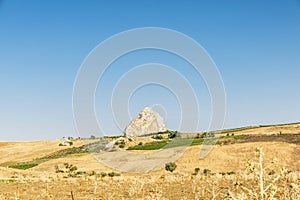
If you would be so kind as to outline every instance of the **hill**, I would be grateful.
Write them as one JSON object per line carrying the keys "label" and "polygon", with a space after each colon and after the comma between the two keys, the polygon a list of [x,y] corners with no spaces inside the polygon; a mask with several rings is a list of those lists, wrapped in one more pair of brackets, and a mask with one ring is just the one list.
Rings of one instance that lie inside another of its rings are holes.
{"label": "hill", "polygon": [[[279,188],[274,195],[283,198],[284,192],[292,199],[300,197],[299,187],[300,163],[300,123],[266,126],[255,126],[224,130],[217,133],[222,136],[209,154],[204,159],[199,159],[199,151],[204,147],[201,143],[188,147],[184,154],[175,162],[177,166],[175,172],[171,173],[162,169],[142,174],[135,174],[117,171],[101,164],[93,155],[88,153],[84,147],[85,142],[81,140],[75,140],[72,147],[59,146],[59,141],[6,142],[0,142],[0,199],[9,199],[17,196],[21,199],[71,199],[72,194],[74,199],[114,199],[118,198],[129,199],[179,199],[184,196],[188,199],[195,199],[197,195],[203,199],[210,199],[215,195],[215,199],[223,199],[231,192],[230,196],[239,199],[239,195],[246,195],[251,198],[250,190],[254,193],[259,194],[259,188],[249,184],[256,180],[255,173],[259,173],[259,164],[254,172],[245,170],[249,165],[249,159],[258,164],[259,155],[255,148],[262,147],[263,155],[263,167],[272,166],[264,171],[266,187],[270,183]],[[139,145],[140,141],[144,144],[161,140],[153,139],[153,136],[140,137],[135,141],[127,142],[125,148],[119,148],[120,151],[127,151],[126,147]],[[133,153],[144,154],[150,150],[135,150]],[[244,189],[238,188],[233,184],[243,184]],[[265,195],[270,197],[272,191],[266,190]],[[276,184],[271,182],[279,176]],[[199,183],[204,189],[198,188]],[[279,161],[274,163],[274,159]]]}

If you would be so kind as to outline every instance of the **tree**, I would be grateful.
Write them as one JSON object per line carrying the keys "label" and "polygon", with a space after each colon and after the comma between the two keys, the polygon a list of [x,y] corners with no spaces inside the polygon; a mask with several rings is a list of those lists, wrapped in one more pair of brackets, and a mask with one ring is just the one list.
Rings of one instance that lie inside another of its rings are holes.
{"label": "tree", "polygon": [[168,138],[171,139],[175,138],[177,135],[177,131],[173,132],[171,132],[168,134]]}
{"label": "tree", "polygon": [[166,163],[165,166],[165,170],[168,171],[173,172],[176,168],[177,167],[176,163],[172,162],[168,162],[170,163]]}

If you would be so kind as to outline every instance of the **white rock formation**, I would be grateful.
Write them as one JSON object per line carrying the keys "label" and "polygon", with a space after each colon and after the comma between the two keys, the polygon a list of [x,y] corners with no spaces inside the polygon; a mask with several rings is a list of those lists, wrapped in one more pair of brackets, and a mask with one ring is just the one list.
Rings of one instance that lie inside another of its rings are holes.
{"label": "white rock formation", "polygon": [[139,136],[151,133],[161,132],[166,131],[166,127],[163,119],[159,114],[148,107],[145,107],[139,114],[136,118],[132,120],[128,127],[126,128],[124,132],[124,136],[135,137],[135,136]]}

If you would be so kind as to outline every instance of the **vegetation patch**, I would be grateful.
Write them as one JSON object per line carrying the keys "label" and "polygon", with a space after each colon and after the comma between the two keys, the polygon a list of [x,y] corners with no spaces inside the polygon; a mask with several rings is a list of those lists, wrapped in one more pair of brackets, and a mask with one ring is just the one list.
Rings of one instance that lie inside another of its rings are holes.
{"label": "vegetation patch", "polygon": [[7,167],[11,168],[25,170],[36,166],[39,164],[33,163],[19,163],[21,164],[10,165]]}
{"label": "vegetation patch", "polygon": [[58,151],[46,156],[40,158],[34,159],[37,161],[41,161],[43,162],[54,159],[65,157],[69,155],[75,154],[79,154],[86,153],[88,152],[87,148],[84,145],[79,147],[74,147],[61,150]]}
{"label": "vegetation patch", "polygon": [[156,141],[143,144],[141,141],[138,145],[129,147],[128,146],[127,150],[155,150],[163,148],[166,144],[167,144],[169,143],[165,140],[161,141]]}
{"label": "vegetation patch", "polygon": [[153,139],[160,140],[164,139],[162,135],[157,135],[150,137]]}
{"label": "vegetation patch", "polygon": [[156,141],[149,142],[143,144],[141,141],[138,145],[132,146],[127,148],[127,150],[154,150],[170,148],[178,147],[183,146],[192,146],[205,144],[208,145],[213,145],[222,141],[222,139],[229,139],[231,138],[235,140],[244,139],[245,137],[244,135],[240,135],[228,134],[226,136],[218,137],[220,138],[215,137],[215,135],[211,133],[206,133],[197,135],[195,138],[183,138],[179,137],[172,133],[169,138],[170,139],[163,139]]}
{"label": "vegetation patch", "polygon": [[245,135],[227,135],[220,138],[222,139],[226,139],[230,138],[237,139],[244,139],[245,137]]}
{"label": "vegetation patch", "polygon": [[43,157],[37,158],[30,161],[12,164],[7,166],[10,168],[20,169],[24,170],[32,168],[44,162],[54,159],[62,158],[66,157],[70,155],[81,154],[86,153],[88,152],[87,148],[84,145],[79,147],[74,147],[61,150],[58,151],[51,154],[47,155]]}
{"label": "vegetation patch", "polygon": [[120,174],[115,172],[110,172],[107,174],[109,177],[120,176]]}
{"label": "vegetation patch", "polygon": [[177,167],[176,163],[172,162],[168,162],[170,163],[166,163],[165,166],[165,170],[168,171],[173,172]]}
{"label": "vegetation patch", "polygon": [[0,179],[0,182],[5,183],[9,183],[16,182],[16,180],[14,179]]}
{"label": "vegetation patch", "polygon": [[135,146],[128,147],[127,150],[156,150],[166,148],[164,149],[177,147],[184,146],[192,146],[204,144],[215,144],[216,140],[215,138],[211,139],[195,138],[175,138],[177,139],[169,140],[164,140],[149,142],[144,144],[140,144]]}
{"label": "vegetation patch", "polygon": [[90,176],[101,177],[103,178],[107,176],[111,177],[118,176],[122,175],[116,172],[111,172],[107,173],[105,172],[97,173],[94,171],[90,172],[82,171],[78,171],[78,167],[72,164],[66,163],[64,163],[64,168],[61,168],[57,165],[55,165],[55,172],[57,173],[61,173],[65,174],[64,178],[68,178],[70,177],[75,178],[85,176]]}
{"label": "vegetation patch", "polygon": [[209,169],[205,169],[204,168],[203,173],[205,176],[208,175],[212,174],[213,175],[212,171]]}
{"label": "vegetation patch", "polygon": [[196,167],[198,168],[195,168],[193,173],[191,174],[195,176],[198,175],[198,174],[200,170],[200,168]]}

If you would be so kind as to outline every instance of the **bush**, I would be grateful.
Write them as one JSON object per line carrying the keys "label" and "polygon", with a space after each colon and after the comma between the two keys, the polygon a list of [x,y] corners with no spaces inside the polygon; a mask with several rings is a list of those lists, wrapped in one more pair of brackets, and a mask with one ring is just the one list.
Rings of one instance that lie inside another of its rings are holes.
{"label": "bush", "polygon": [[107,175],[107,173],[103,172],[101,172],[100,175],[102,177],[106,177]]}
{"label": "bush", "polygon": [[109,177],[120,176],[120,174],[115,172],[112,172],[108,173],[108,175]]}
{"label": "bush", "polygon": [[58,165],[55,165],[55,172],[58,173],[64,173],[64,171],[60,169]]}
{"label": "bush", "polygon": [[234,175],[236,173],[232,171],[231,172],[227,172],[227,175]]}
{"label": "bush", "polygon": [[154,135],[156,136],[152,136],[152,138],[158,140],[162,140],[163,138],[163,136],[159,135]]}
{"label": "bush", "polygon": [[77,176],[78,175],[84,175],[88,173],[84,171],[78,171],[74,174]]}
{"label": "bush", "polygon": [[197,167],[197,168],[194,169],[194,173],[191,174],[193,175],[197,175],[200,170],[201,169]]}
{"label": "bush", "polygon": [[168,171],[173,172],[176,168],[177,167],[176,163],[172,162],[168,162],[170,163],[166,163],[165,166],[165,170]]}
{"label": "bush", "polygon": [[204,175],[207,175],[211,174],[212,171],[209,169],[204,169],[203,172]]}
{"label": "bush", "polygon": [[77,176],[77,172],[76,172],[78,168],[76,168],[78,167],[68,163],[64,163],[65,168],[66,168],[65,172],[68,173],[69,178],[70,177],[76,177]]}
{"label": "bush", "polygon": [[114,142],[116,143],[114,144],[119,146],[119,148],[124,148],[125,146],[125,141],[124,140],[119,140],[121,141]]}
{"label": "bush", "polygon": [[168,134],[168,138],[171,139],[175,138],[177,134],[177,131],[173,132],[171,132]]}
{"label": "bush", "polygon": [[94,171],[90,171],[92,172],[88,173],[89,176],[93,176],[98,174]]}

